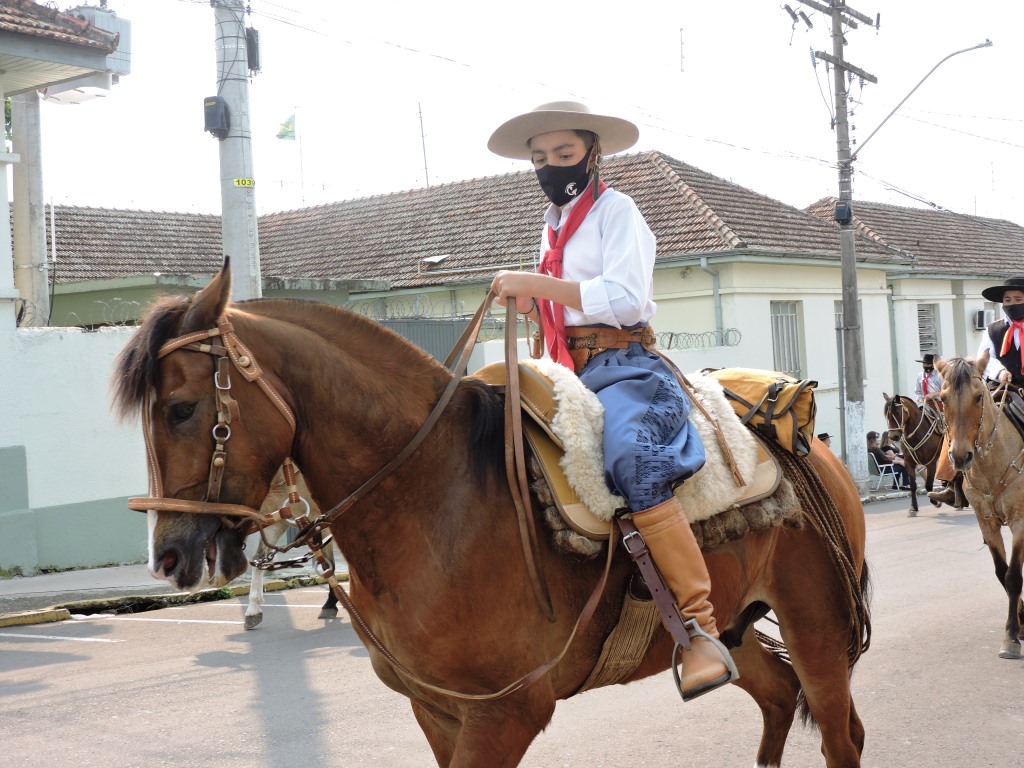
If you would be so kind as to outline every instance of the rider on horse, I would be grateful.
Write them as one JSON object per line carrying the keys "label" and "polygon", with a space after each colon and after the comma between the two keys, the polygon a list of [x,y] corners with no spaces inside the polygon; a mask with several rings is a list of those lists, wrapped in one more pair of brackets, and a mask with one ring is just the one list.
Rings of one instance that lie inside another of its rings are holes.
{"label": "rider on horse", "polygon": [[[1007,278],[1003,284],[987,288],[981,292],[983,297],[990,301],[1002,304],[1004,317],[988,325],[977,353],[979,358],[987,351],[989,355],[989,362],[985,372],[985,379],[1002,384],[1009,384],[1019,388],[1024,387],[1024,368],[1021,346],[1024,341],[1024,275]],[[951,482],[941,491],[929,493],[929,498],[952,505],[957,499],[955,482]],[[949,449],[949,438],[948,433],[942,449],[942,455],[946,456]]]}
{"label": "rider on horse", "polygon": [[603,151],[610,154],[630,148],[638,138],[638,128],[624,119],[592,113],[584,104],[554,101],[506,121],[492,135],[487,146],[499,156],[532,161],[542,190],[551,202],[547,210],[538,272],[499,271],[491,284],[500,304],[515,296],[518,310],[542,325],[552,359],[574,370],[605,406],[604,456],[606,481],[611,490],[627,500],[632,519],[672,593],[692,635],[691,650],[684,652],[681,691],[685,700],[717,688],[732,679],[724,659],[728,652],[708,639],[719,637],[710,597],[710,579],[702,554],[673,489],[705,464],[705,450],[695,427],[689,420],[690,401],[666,361],[653,351],[653,333],[648,324],[656,309],[652,298],[655,238],[632,198],[603,184],[598,175]]}

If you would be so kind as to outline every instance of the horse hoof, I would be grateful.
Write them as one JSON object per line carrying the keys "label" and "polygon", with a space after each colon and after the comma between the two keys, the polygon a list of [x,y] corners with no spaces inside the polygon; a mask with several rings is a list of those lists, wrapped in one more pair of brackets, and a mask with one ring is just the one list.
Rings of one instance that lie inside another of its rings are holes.
{"label": "horse hoof", "polygon": [[320,611],[318,618],[327,620],[332,619],[336,619],[338,614],[337,609],[327,609],[325,608]]}
{"label": "horse hoof", "polygon": [[1021,656],[1021,646],[1019,642],[1003,642],[999,654],[999,658],[1008,659],[1019,659]]}
{"label": "horse hoof", "polygon": [[262,622],[263,615],[262,614],[246,615],[244,619],[244,627],[247,631],[253,629]]}

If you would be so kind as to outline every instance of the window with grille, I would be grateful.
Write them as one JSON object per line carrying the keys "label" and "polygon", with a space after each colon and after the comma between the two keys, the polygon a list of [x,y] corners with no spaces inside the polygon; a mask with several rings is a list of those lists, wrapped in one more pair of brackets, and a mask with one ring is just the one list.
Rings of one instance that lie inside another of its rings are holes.
{"label": "window with grille", "polygon": [[920,351],[922,355],[929,353],[938,356],[939,351],[938,316],[938,304],[917,304],[919,343]]}
{"label": "window with grille", "polygon": [[800,320],[801,301],[771,301],[770,306],[774,364],[775,370],[802,379],[802,366]]}

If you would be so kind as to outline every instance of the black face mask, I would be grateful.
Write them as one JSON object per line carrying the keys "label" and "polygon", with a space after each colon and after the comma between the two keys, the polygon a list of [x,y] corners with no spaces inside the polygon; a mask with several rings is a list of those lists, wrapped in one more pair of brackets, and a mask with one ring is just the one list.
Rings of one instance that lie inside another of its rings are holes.
{"label": "black face mask", "polygon": [[564,206],[584,192],[588,184],[587,164],[590,153],[588,151],[585,157],[578,164],[571,166],[558,166],[546,165],[536,170],[537,176],[542,189],[551,202],[560,207]]}
{"label": "black face mask", "polygon": [[1020,304],[1004,305],[1003,310],[1007,317],[1014,322],[1024,320],[1024,303]]}

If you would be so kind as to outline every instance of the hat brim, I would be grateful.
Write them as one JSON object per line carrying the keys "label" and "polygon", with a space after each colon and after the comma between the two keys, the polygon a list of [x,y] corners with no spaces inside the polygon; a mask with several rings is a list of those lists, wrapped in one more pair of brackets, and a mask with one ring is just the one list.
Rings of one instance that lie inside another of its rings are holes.
{"label": "hat brim", "polygon": [[531,160],[531,151],[528,145],[529,140],[541,134],[561,130],[587,130],[598,135],[603,156],[611,155],[628,149],[636,143],[639,137],[639,130],[633,123],[621,118],[563,110],[536,110],[518,116],[507,121],[494,131],[487,144],[489,150],[502,157]]}
{"label": "hat brim", "polygon": [[1001,303],[1005,294],[1008,290],[1013,290],[1024,291],[1024,276],[1015,276],[1007,279],[1005,283],[1001,285],[988,287],[982,291],[982,296],[988,300],[997,303]]}

